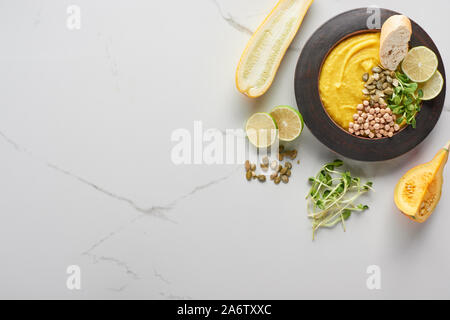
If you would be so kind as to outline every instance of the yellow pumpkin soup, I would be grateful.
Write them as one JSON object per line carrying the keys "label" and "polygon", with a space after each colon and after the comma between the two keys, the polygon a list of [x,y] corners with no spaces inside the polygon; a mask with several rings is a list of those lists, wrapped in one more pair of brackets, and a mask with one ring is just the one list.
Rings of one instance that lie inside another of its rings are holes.
{"label": "yellow pumpkin soup", "polygon": [[344,40],[335,47],[329,54],[325,60],[321,72],[319,82],[319,90],[321,99],[324,107],[331,118],[344,129],[349,129],[349,123],[353,120],[353,116],[357,111],[356,107],[364,100],[364,96],[362,92],[364,85],[362,78],[364,73],[369,73],[371,69],[379,64],[380,33],[366,33],[357,35]]}

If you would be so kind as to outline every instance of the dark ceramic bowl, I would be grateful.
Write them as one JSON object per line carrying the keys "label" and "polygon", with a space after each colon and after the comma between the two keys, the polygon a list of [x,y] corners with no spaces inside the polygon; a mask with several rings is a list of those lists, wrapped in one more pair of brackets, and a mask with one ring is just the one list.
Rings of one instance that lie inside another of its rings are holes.
{"label": "dark ceramic bowl", "polygon": [[[324,108],[319,93],[319,78],[322,65],[331,50],[342,41],[358,33],[381,31],[367,28],[367,21],[374,12],[367,8],[360,8],[343,13],[331,19],[318,29],[307,42],[298,61],[295,76],[295,92],[298,108],[303,116],[305,123],[316,138],[332,150],[348,158],[363,161],[382,161],[392,159],[407,153],[421,143],[431,132],[439,120],[444,105],[446,90],[445,84],[439,96],[432,100],[423,102],[422,110],[417,116],[417,128],[407,127],[395,134],[393,138],[370,139],[354,136],[343,129],[333,121]],[[435,52],[439,60],[439,70],[445,79],[445,71],[442,59],[438,49],[430,37],[418,24],[411,20],[413,29],[410,47],[426,46]],[[391,16],[399,13],[385,9],[380,9],[381,15],[381,24]]]}

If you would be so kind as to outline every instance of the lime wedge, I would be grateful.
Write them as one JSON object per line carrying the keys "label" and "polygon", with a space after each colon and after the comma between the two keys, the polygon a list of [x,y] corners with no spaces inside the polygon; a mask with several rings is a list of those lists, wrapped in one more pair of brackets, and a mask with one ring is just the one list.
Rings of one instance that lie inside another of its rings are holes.
{"label": "lime wedge", "polygon": [[436,55],[433,51],[426,47],[421,46],[413,48],[409,51],[402,64],[402,71],[413,81],[418,83],[422,83],[428,81],[435,73],[437,69],[438,65],[438,59]]}
{"label": "lime wedge", "polygon": [[270,113],[274,119],[276,123],[279,130],[279,140],[288,142],[292,141],[299,137],[302,132],[304,125],[303,119],[300,113],[295,109],[289,106],[280,106],[274,108]]}
{"label": "lime wedge", "polygon": [[439,95],[443,88],[444,81],[443,77],[439,71],[435,71],[437,72],[432,76],[432,78],[426,82],[419,85],[419,89],[422,89],[424,95],[422,99],[423,100],[431,100],[435,98]]}
{"label": "lime wedge", "polygon": [[268,113],[256,113],[249,118],[246,124],[245,129],[249,140],[252,144],[258,148],[267,148],[274,144],[277,138],[277,126],[272,116]]}

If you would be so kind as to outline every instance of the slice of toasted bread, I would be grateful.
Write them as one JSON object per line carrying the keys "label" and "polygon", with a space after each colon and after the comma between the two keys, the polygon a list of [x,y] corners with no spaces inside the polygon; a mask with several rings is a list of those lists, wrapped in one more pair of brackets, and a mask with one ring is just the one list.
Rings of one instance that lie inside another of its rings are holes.
{"label": "slice of toasted bread", "polygon": [[408,17],[401,15],[392,16],[383,24],[381,32],[380,57],[381,63],[384,68],[391,70],[396,70],[398,66],[405,57],[408,52],[408,46],[412,33],[412,29],[411,22]]}

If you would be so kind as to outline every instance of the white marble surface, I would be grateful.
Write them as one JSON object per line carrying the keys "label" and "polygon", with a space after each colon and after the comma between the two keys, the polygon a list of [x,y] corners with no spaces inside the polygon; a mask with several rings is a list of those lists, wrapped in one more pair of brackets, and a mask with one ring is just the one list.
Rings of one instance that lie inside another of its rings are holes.
{"label": "white marble surface", "polygon": [[[408,168],[428,160],[450,137],[450,109],[448,104],[436,128],[423,144],[408,154],[392,162],[370,164],[349,161],[355,172],[374,181],[377,192],[366,200],[372,209],[362,216],[351,217],[346,234],[340,228],[320,233],[318,241],[311,242],[310,223],[305,215],[306,178],[323,163],[336,157],[322,145],[306,129],[298,143],[302,165],[295,170],[291,184],[281,186],[249,184],[244,180],[241,166],[176,166],[171,161],[171,133],[178,128],[192,129],[194,120],[201,120],[206,128],[240,128],[247,117],[255,111],[269,111],[274,105],[295,104],[293,88],[294,68],[302,46],[311,34],[329,18],[348,9],[375,4],[405,13],[421,24],[434,39],[447,63],[450,52],[448,36],[450,1],[436,0],[427,8],[422,1],[316,0],[291,48],[285,57],[273,86],[263,98],[251,102],[237,92],[234,83],[235,67],[250,34],[274,4],[274,0],[111,1],[101,0],[0,0],[0,38],[2,42],[0,60],[1,115],[0,120],[0,212],[0,298],[98,298],[205,299],[222,298],[287,299],[310,298],[450,298],[449,209],[450,184],[445,181],[443,198],[433,217],[424,225],[416,225],[399,214],[392,203],[393,185]],[[382,272],[382,290],[369,291],[366,286],[366,267],[379,264]],[[77,264],[82,270],[82,289],[71,291],[66,288],[66,267]],[[81,7],[81,29],[71,31],[66,28],[66,9],[72,3]]]}

